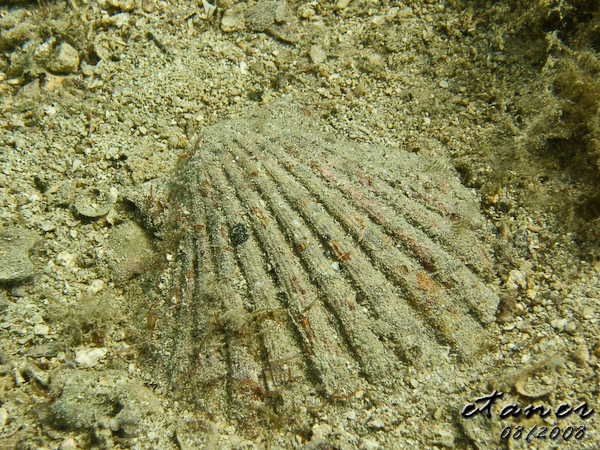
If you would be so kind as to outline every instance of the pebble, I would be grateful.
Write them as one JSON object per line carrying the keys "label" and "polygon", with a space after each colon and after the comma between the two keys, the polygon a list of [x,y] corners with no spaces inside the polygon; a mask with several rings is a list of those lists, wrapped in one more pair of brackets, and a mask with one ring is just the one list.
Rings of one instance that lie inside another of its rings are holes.
{"label": "pebble", "polygon": [[324,440],[332,433],[333,430],[332,428],[329,424],[323,423],[319,423],[321,424],[316,424],[312,427],[313,437],[312,435],[312,440],[317,440],[315,441]]}
{"label": "pebble", "polygon": [[104,285],[104,281],[99,279],[96,279],[91,281],[89,286],[88,289],[90,293],[95,294],[99,292],[103,289]]}
{"label": "pebble", "polygon": [[363,450],[376,450],[380,448],[379,444],[375,441],[367,438],[362,438],[360,442],[360,449]]}
{"label": "pebble", "polygon": [[49,63],[48,70],[59,73],[71,73],[76,71],[79,65],[80,59],[77,50],[67,43],[65,42],[59,46],[53,59]]}
{"label": "pebble", "polygon": [[45,324],[36,324],[33,329],[34,334],[40,336],[44,336],[48,334],[49,332],[49,326]]}
{"label": "pebble", "polygon": [[275,22],[280,22],[284,20],[287,14],[287,6],[286,2],[276,1],[262,1],[251,7],[246,12],[246,24],[249,29],[253,31],[264,31]]}
{"label": "pebble", "polygon": [[320,44],[314,44],[311,48],[309,54],[311,59],[314,64],[319,65],[326,61],[327,57],[326,51],[323,48]]}
{"label": "pebble", "polygon": [[587,365],[590,358],[590,354],[588,349],[586,345],[579,345],[576,349],[571,352],[571,357],[578,365],[583,366]]}
{"label": "pebble", "polygon": [[55,344],[47,343],[34,347],[27,351],[26,355],[33,358],[50,357],[57,356],[58,352],[58,348]]}
{"label": "pebble", "polygon": [[58,263],[63,266],[69,268],[74,268],[76,264],[75,259],[75,255],[65,251],[59,253],[56,257],[57,263]]}
{"label": "pebble", "polygon": [[239,4],[227,10],[224,14],[221,21],[221,30],[224,32],[231,32],[238,31],[243,29],[245,25],[245,21],[243,8],[243,4]]}
{"label": "pebble", "polygon": [[109,234],[109,246],[115,258],[108,262],[110,268],[113,281],[119,283],[126,281],[143,272],[149,263],[154,252],[151,244],[143,229],[133,222],[125,222],[112,229]]}
{"label": "pebble", "polygon": [[335,7],[335,9],[340,10],[344,9],[349,5],[350,1],[351,0],[339,0]]}
{"label": "pebble", "polygon": [[46,388],[50,385],[50,374],[40,369],[33,364],[28,363],[20,372],[25,375],[28,380],[32,379],[32,378],[36,380],[40,385]]}
{"label": "pebble", "polygon": [[371,420],[368,423],[369,427],[376,429],[382,429],[386,426],[381,418],[376,418]]}
{"label": "pebble", "polygon": [[524,289],[526,288],[527,284],[525,276],[521,271],[515,269],[510,271],[508,279],[506,283],[506,288],[510,290],[511,289],[517,290],[520,287]]}
{"label": "pebble", "polygon": [[551,321],[551,325],[555,328],[560,330],[564,329],[564,328],[568,321],[568,319],[564,318],[562,319],[555,319]]}
{"label": "pebble", "polygon": [[4,407],[0,407],[0,430],[5,427],[8,417],[8,412]]}
{"label": "pebble", "polygon": [[386,62],[383,57],[377,53],[367,53],[359,62],[360,69],[368,73],[382,73],[385,69]]}
{"label": "pebble", "polygon": [[585,306],[583,309],[582,314],[583,318],[589,320],[593,319],[594,317],[594,309],[590,306]]}
{"label": "pebble", "polygon": [[74,439],[72,438],[68,438],[64,440],[63,440],[59,446],[59,450],[75,450],[77,449],[77,445]]}
{"label": "pebble", "polygon": [[38,237],[32,232],[26,229],[18,227],[7,227],[0,229],[0,283],[15,283],[24,281],[32,277],[34,273],[34,266],[30,261],[28,256],[29,250],[33,247]]}
{"label": "pebble", "polygon": [[47,232],[52,231],[57,228],[56,227],[55,224],[51,221],[50,220],[46,220],[40,224],[40,228],[43,229],[41,230]]}

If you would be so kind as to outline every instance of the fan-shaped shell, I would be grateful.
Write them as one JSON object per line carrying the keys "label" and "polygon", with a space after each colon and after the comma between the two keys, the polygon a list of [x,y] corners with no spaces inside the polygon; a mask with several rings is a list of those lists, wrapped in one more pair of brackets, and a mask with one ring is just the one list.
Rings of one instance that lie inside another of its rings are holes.
{"label": "fan-shaped shell", "polygon": [[319,131],[306,110],[284,102],[247,118],[223,122],[207,129],[193,157],[183,165],[166,189],[172,190],[168,210],[156,212],[154,220],[161,223],[165,239],[177,242],[169,268],[162,273],[170,319],[157,322],[155,338],[170,381],[205,413],[226,416],[251,430],[258,426],[265,409],[276,415],[283,405],[318,403],[353,392],[358,387],[382,385],[402,390],[401,369],[415,365],[423,369],[471,360],[485,337],[484,325],[492,320],[498,300],[483,279],[491,273],[487,248],[480,238],[486,234],[473,196],[442,161],[428,160],[407,152],[337,140]]}

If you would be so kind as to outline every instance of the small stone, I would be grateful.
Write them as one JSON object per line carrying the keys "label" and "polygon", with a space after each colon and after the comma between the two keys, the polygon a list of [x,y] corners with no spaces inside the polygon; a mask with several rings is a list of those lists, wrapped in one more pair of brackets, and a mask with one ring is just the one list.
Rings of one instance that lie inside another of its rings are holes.
{"label": "small stone", "polygon": [[572,359],[579,365],[581,366],[585,366],[589,360],[590,358],[590,354],[588,349],[587,346],[583,345],[579,345],[571,354]]}
{"label": "small stone", "polygon": [[125,222],[111,230],[108,241],[111,249],[110,255],[115,257],[109,262],[109,266],[112,271],[112,278],[115,283],[121,283],[130,279],[143,272],[149,263],[154,252],[150,243],[143,229],[134,222]]}
{"label": "small stone", "polygon": [[25,380],[18,369],[15,366],[12,370],[14,384],[18,387],[24,384],[25,382]]}
{"label": "small stone", "polygon": [[432,432],[433,436],[432,443],[438,445],[448,448],[455,448],[455,437],[451,429],[441,425],[433,428]]}
{"label": "small stone", "polygon": [[575,332],[577,328],[577,326],[575,322],[569,322],[565,325],[564,329],[566,332],[571,333]]}
{"label": "small stone", "polygon": [[68,252],[64,251],[65,252],[60,252],[56,257],[57,262],[61,265],[68,268],[73,268],[76,266],[75,255],[72,254]]}
{"label": "small stone", "polygon": [[309,54],[311,59],[314,64],[319,65],[320,65],[327,60],[327,55],[325,51],[321,45],[319,44],[314,44],[311,48]]}
{"label": "small stone", "polygon": [[84,76],[90,76],[94,74],[95,66],[84,63],[82,63],[81,67],[81,71]]}
{"label": "small stone", "polygon": [[388,21],[392,21],[398,14],[400,10],[400,8],[398,7],[391,7],[386,13],[386,18]]}
{"label": "small stone", "polygon": [[71,73],[76,71],[79,65],[80,59],[77,50],[67,43],[62,43],[56,51],[55,55],[49,63],[48,67],[52,72],[63,73]]}
{"label": "small stone", "polygon": [[224,32],[231,32],[238,31],[244,28],[245,24],[245,21],[243,9],[243,4],[238,4],[225,12],[221,21],[221,30]]}
{"label": "small stone", "polygon": [[96,365],[99,361],[99,360],[105,356],[107,352],[107,348],[82,348],[75,351],[76,352],[75,362],[83,367],[92,367]]}
{"label": "small stone", "polygon": [[335,9],[338,10],[342,10],[346,8],[349,5],[350,1],[351,0],[339,0],[335,6]]}
{"label": "small stone", "polygon": [[594,317],[594,309],[590,306],[585,306],[583,309],[582,314],[583,318],[589,320],[593,319]]}
{"label": "small stone", "polygon": [[77,158],[73,160],[71,169],[73,173],[74,172],[82,165],[82,160],[78,158]]}
{"label": "small stone", "polygon": [[23,149],[27,145],[25,140],[22,138],[16,138],[14,142],[14,145],[16,149]]}
{"label": "small stone", "polygon": [[318,441],[321,440],[325,440],[332,432],[333,431],[332,427],[328,424],[324,423],[319,423],[321,424],[315,424],[312,428],[312,440]]}
{"label": "small stone", "polygon": [[568,319],[564,318],[556,321],[556,322],[554,325],[555,328],[560,330],[564,329],[564,328],[568,321]]}
{"label": "small stone", "polygon": [[59,450],[75,450],[77,449],[77,445],[74,439],[72,438],[68,438],[64,440],[63,440],[59,446]]}
{"label": "small stone", "polygon": [[244,224],[240,223],[232,227],[230,234],[231,241],[234,246],[238,246],[242,244],[247,241],[249,237],[248,233],[247,228]]}
{"label": "small stone", "polygon": [[14,283],[21,282],[32,277],[34,273],[34,266],[30,261],[28,255],[29,251],[33,246],[37,239],[36,235],[32,232],[26,229],[18,227],[7,227],[5,228],[0,228],[0,283]]}
{"label": "small stone", "polygon": [[515,390],[521,395],[525,397],[534,399],[543,397],[548,395],[556,389],[557,382],[553,374],[545,377],[540,374],[532,379],[531,380],[526,372],[515,382]]}
{"label": "small stone", "polygon": [[510,290],[511,289],[517,290],[519,287],[523,289],[527,288],[527,284],[524,273],[516,269],[515,269],[510,271],[508,279],[506,283],[506,288]]}
{"label": "small stone", "polygon": [[375,450],[379,449],[379,445],[376,441],[366,438],[362,438],[360,442],[360,449],[363,450]]}
{"label": "small stone", "polygon": [[382,429],[386,426],[381,418],[376,418],[374,419],[373,419],[368,422],[368,426],[375,429]]}
{"label": "small stone", "polygon": [[153,441],[158,440],[159,437],[157,433],[153,431],[151,431],[147,433],[147,436],[148,440]]}
{"label": "small stone", "polygon": [[144,12],[148,13],[152,13],[154,10],[154,2],[151,0],[143,0],[142,3],[142,8]]}
{"label": "small stone", "polygon": [[28,364],[20,371],[26,376],[28,380],[34,379],[42,386],[47,388],[50,384],[50,374],[40,369],[36,366],[32,364]]}
{"label": "small stone", "polygon": [[34,347],[27,351],[26,356],[34,358],[49,357],[55,357],[58,353],[58,348],[55,344],[47,343]]}
{"label": "small stone", "polygon": [[45,324],[35,324],[33,330],[34,334],[40,336],[44,336],[48,334],[49,332],[49,326]]}
{"label": "small stone", "polygon": [[205,12],[205,17],[208,21],[209,18],[210,20],[213,15],[216,9],[216,5],[210,3],[206,0],[202,0],[204,12]]}
{"label": "small stone", "polygon": [[50,220],[46,220],[40,224],[40,227],[43,231],[48,232],[53,230],[57,228],[56,227],[55,224],[51,221]]}
{"label": "small stone", "polygon": [[316,14],[316,12],[313,6],[309,3],[301,5],[298,9],[298,14],[301,18],[306,19],[308,19]]}
{"label": "small stone", "polygon": [[367,54],[359,60],[358,64],[359,68],[365,72],[374,74],[381,73],[385,70],[385,60],[382,56],[377,53],[372,52]]}
{"label": "small stone", "polygon": [[0,430],[4,428],[7,422],[8,416],[8,412],[4,407],[0,407]]}
{"label": "small stone", "polygon": [[417,389],[419,387],[419,383],[416,379],[412,378],[409,381],[410,384],[413,389]]}
{"label": "small stone", "polygon": [[97,279],[96,280],[92,280],[88,288],[89,292],[93,294],[95,294],[99,292],[103,289],[104,285],[104,281]]}

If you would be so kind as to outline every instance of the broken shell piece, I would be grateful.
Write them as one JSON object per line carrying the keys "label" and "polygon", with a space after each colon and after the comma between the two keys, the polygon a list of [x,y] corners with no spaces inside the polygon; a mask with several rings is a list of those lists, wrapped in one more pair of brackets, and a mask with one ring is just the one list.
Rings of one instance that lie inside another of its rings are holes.
{"label": "broken shell piece", "polygon": [[260,2],[248,9],[246,13],[246,24],[249,29],[253,31],[264,31],[271,25],[276,22],[283,22],[287,15],[287,6],[286,2],[276,1],[266,1],[264,2]]}
{"label": "broken shell piece", "polygon": [[118,194],[115,188],[106,189],[104,188],[88,188],[81,192],[75,199],[74,206],[79,214],[88,217],[99,217],[107,214],[112,208],[117,199]]}
{"label": "broken shell piece", "polygon": [[99,361],[99,360],[105,356],[107,352],[107,348],[81,348],[76,350],[75,362],[81,367],[92,367],[96,365]]}
{"label": "broken shell piece", "polygon": [[525,397],[534,399],[546,396],[553,392],[557,386],[556,378],[553,373],[547,372],[538,373],[527,373],[522,376],[516,381],[515,386],[516,391],[521,395]]}
{"label": "broken shell piece", "polygon": [[211,4],[206,0],[202,1],[207,20],[211,18],[214,13],[216,9],[216,5]]}

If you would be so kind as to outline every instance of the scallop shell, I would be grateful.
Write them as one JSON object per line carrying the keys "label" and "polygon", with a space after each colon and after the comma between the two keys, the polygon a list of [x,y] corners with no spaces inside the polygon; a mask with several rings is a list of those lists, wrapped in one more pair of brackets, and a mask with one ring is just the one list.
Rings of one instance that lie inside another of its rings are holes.
{"label": "scallop shell", "polygon": [[485,280],[491,273],[483,222],[472,195],[441,160],[429,160],[397,150],[341,140],[319,131],[308,110],[282,101],[247,118],[227,121],[207,129],[195,153],[162,189],[169,202],[146,202],[151,195],[139,196],[150,217],[168,245],[170,263],[161,273],[160,283],[167,295],[153,332],[158,358],[174,391],[210,417],[226,417],[247,434],[256,435],[268,423],[293,411],[306,411],[349,396],[356,391],[382,386],[394,390],[413,389],[403,379],[403,369],[416,367],[443,380],[452,378],[454,367],[473,360],[485,337],[484,325],[492,321],[499,300]]}

